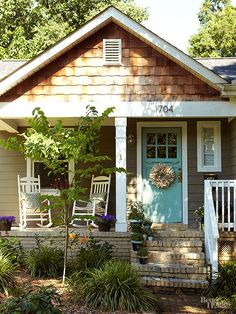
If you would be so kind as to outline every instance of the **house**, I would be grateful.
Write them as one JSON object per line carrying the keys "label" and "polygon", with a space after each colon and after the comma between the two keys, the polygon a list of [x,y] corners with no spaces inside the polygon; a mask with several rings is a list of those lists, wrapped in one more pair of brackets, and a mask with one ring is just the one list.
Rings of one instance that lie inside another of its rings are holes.
{"label": "house", "polygon": [[[99,111],[111,106],[116,108],[104,124],[101,133],[101,150],[113,158],[112,165],[127,168],[127,173],[117,173],[112,185],[110,208],[117,212],[116,232],[127,231],[126,212],[126,200],[139,200],[148,205],[150,217],[157,223],[182,223],[192,227],[196,226],[195,210],[204,203],[204,179],[211,178],[221,180],[229,188],[225,203],[230,203],[235,186],[232,180],[236,173],[236,83],[235,58],[200,60],[195,60],[122,13],[114,7],[110,7],[80,28],[63,39],[30,61],[1,61],[0,66],[0,136],[4,138],[22,131],[27,125],[27,117],[31,117],[34,107],[41,107],[52,123],[59,117],[67,126],[73,126],[77,118],[85,114],[85,109],[88,104],[95,105]],[[20,154],[0,150],[0,214],[17,214],[18,206],[16,174],[27,175],[40,174],[43,178],[43,168],[39,163],[26,160]],[[211,243],[215,243],[216,231],[211,225],[216,221],[213,198],[209,200],[205,193],[205,201],[210,209],[210,225],[206,227]],[[222,198],[225,193],[220,182],[216,191],[222,190]],[[44,187],[48,192],[49,186],[45,178]],[[236,231],[236,217],[232,225]],[[209,182],[207,188],[213,188]],[[73,162],[68,165],[73,169]]]}

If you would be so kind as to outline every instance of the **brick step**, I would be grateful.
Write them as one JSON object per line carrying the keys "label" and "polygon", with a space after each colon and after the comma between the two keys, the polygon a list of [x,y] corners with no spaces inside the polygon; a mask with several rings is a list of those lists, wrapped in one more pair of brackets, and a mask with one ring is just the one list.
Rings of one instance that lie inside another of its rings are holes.
{"label": "brick step", "polygon": [[203,248],[201,247],[168,247],[164,246],[162,247],[158,247],[150,246],[146,245],[147,249],[150,251],[169,251],[177,253],[199,253],[203,252]]}
{"label": "brick step", "polygon": [[184,238],[179,239],[173,238],[167,238],[163,239],[155,239],[152,241],[146,241],[146,246],[151,249],[154,250],[155,248],[166,247],[172,247],[170,248],[177,247],[192,247],[196,248],[198,247],[202,248],[203,247],[203,243],[202,239],[200,239],[188,240]]}
{"label": "brick step", "polygon": [[197,280],[191,279],[171,278],[153,277],[151,276],[141,276],[142,283],[147,286],[152,287],[158,287],[163,288],[167,287],[172,288],[177,288],[196,289],[204,289],[208,288],[209,284],[207,280]]}
{"label": "brick step", "polygon": [[[186,265],[195,265],[204,266],[205,264],[205,254],[203,253],[188,252],[184,253],[178,253],[170,251],[149,251],[150,255],[149,256],[149,260],[150,262],[161,263],[161,264],[166,263],[176,263]],[[131,252],[131,262],[133,262],[137,261],[137,259],[136,252],[132,251]]]}
{"label": "brick step", "polygon": [[176,230],[170,229],[172,230],[162,230],[158,231],[154,230],[154,239],[172,238],[173,239],[182,239],[184,238],[188,240],[201,239],[203,239],[203,232],[194,229],[192,230],[189,229],[184,231]]}
{"label": "brick step", "polygon": [[206,266],[202,266],[198,267],[194,266],[186,266],[174,264],[172,265],[166,265],[150,263],[143,265],[139,263],[133,263],[133,265],[137,270],[141,277],[142,276],[160,277],[167,278],[180,278],[185,279],[202,280],[206,280],[208,276],[208,267]]}

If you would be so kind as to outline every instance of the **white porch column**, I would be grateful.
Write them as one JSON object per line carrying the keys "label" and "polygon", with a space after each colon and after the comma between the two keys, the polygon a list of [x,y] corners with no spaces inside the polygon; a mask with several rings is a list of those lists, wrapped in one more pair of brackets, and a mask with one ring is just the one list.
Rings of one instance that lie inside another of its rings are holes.
{"label": "white porch column", "polygon": [[[117,220],[115,228],[116,232],[127,232],[126,207],[126,173],[121,173],[117,172],[116,175],[116,218]],[[115,118],[116,136],[116,167],[121,167],[126,169],[126,134],[127,118]]]}

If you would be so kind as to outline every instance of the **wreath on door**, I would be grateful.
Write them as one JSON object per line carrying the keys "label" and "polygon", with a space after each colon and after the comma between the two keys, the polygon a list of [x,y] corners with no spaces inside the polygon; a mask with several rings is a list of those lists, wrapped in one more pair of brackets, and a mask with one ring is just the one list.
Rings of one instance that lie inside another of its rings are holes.
{"label": "wreath on door", "polygon": [[149,176],[152,182],[157,188],[161,189],[165,189],[169,188],[171,184],[175,181],[176,175],[174,170],[170,165],[164,164],[157,164],[152,167],[152,168]]}

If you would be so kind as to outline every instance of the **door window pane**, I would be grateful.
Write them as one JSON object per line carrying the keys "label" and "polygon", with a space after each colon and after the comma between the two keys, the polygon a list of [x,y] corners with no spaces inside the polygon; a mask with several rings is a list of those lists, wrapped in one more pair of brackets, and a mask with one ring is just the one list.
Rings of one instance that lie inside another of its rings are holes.
{"label": "door window pane", "polygon": [[157,149],[157,158],[166,158],[166,146],[158,146]]}
{"label": "door window pane", "polygon": [[168,147],[168,158],[177,158],[177,147],[175,146],[171,147]]}
{"label": "door window pane", "polygon": [[177,134],[175,133],[168,133],[168,144],[171,145],[177,145]]}
{"label": "door window pane", "polygon": [[154,146],[147,146],[146,153],[146,158],[155,158],[156,156],[156,147]]}
{"label": "door window pane", "polygon": [[156,143],[156,134],[154,133],[148,133],[147,136],[147,145],[155,145]]}
{"label": "door window pane", "polygon": [[157,134],[157,144],[160,145],[165,145],[166,143],[166,134],[158,133]]}

